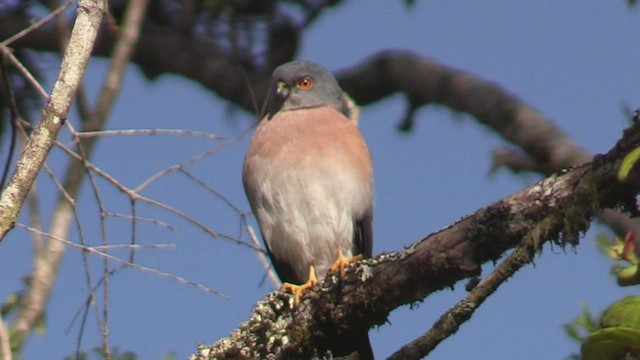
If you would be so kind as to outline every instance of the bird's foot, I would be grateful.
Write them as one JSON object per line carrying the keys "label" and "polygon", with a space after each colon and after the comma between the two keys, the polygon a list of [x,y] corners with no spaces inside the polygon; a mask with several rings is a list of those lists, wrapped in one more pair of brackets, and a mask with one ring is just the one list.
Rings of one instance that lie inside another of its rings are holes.
{"label": "bird's foot", "polygon": [[344,277],[346,265],[356,262],[363,259],[363,255],[362,254],[349,258],[344,256],[342,249],[339,246],[338,251],[338,258],[334,264],[330,267],[331,271],[339,271],[340,277]]}
{"label": "bird's foot", "polygon": [[294,300],[294,304],[298,304],[303,293],[305,291],[311,288],[318,282],[314,266],[312,264],[310,267],[308,280],[304,284],[298,285],[292,284],[287,282],[283,283],[283,288],[291,292],[295,295]]}

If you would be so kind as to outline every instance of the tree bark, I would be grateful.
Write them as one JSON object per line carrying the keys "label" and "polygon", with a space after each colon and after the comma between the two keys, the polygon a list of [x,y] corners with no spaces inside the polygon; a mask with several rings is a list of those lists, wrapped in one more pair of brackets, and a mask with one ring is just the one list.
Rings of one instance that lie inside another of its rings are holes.
{"label": "tree bark", "polygon": [[259,358],[263,359],[324,357],[334,337],[349,336],[351,329],[364,326],[371,327],[384,324],[390,312],[400,306],[421,301],[433,292],[450,287],[462,279],[480,275],[481,263],[498,260],[506,251],[526,241],[533,241],[536,249],[544,242],[551,241],[562,246],[577,246],[580,235],[587,230],[594,216],[603,209],[622,209],[637,216],[635,195],[640,191],[640,171],[635,170],[623,184],[616,179],[623,157],[640,145],[640,126],[636,125],[625,131],[621,139],[607,154],[596,156],[592,162],[551,176],[470,215],[442,230],[414,243],[405,250],[380,255],[349,268],[344,278],[338,279],[334,273],[304,295],[300,304],[293,306],[292,296],[281,291],[272,292],[255,306],[253,316],[230,335],[212,345],[201,345],[192,359],[220,359]]}
{"label": "tree bark", "polygon": [[[497,84],[462,70],[453,68],[410,51],[400,50],[388,50],[373,55],[359,63],[335,73],[339,83],[358,105],[364,106],[401,92],[407,100],[407,109],[404,115],[399,117],[398,129],[409,132],[415,125],[414,115],[420,107],[435,104],[443,105],[454,111],[470,114],[481,124],[490,128],[510,143],[518,147],[532,163],[531,169],[546,175],[567,167],[583,164],[591,159],[591,155],[573,141],[549,119],[532,107]],[[142,31],[137,49],[132,59],[149,79],[154,79],[163,74],[177,74],[197,82],[226,100],[248,111],[255,112],[264,99],[271,74],[269,69],[245,64],[220,47],[213,39],[193,36],[156,25],[146,25]],[[52,26],[38,29],[16,42],[15,47],[46,51],[58,51],[55,41],[56,28]],[[631,219],[614,211],[606,210],[598,216],[620,237],[632,228],[640,233],[640,221]],[[0,17],[0,38],[7,37],[25,27],[28,20],[17,16]],[[112,32],[105,31],[100,34],[93,53],[98,56],[109,56],[116,40]]]}

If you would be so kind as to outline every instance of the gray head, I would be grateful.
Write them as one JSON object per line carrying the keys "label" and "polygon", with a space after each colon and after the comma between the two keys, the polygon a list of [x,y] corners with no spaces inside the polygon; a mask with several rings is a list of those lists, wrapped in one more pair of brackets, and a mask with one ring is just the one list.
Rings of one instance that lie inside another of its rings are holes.
{"label": "gray head", "polygon": [[279,66],[273,73],[269,90],[266,107],[270,119],[279,111],[283,111],[324,106],[332,107],[349,117],[348,107],[343,97],[342,91],[335,78],[328,70],[317,64],[305,61],[293,61]]}

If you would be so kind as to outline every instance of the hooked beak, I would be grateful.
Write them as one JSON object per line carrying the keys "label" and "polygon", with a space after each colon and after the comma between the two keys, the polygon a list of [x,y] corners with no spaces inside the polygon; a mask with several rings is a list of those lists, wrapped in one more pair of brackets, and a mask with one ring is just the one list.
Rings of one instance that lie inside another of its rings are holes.
{"label": "hooked beak", "polygon": [[289,96],[290,90],[286,83],[282,81],[279,81],[277,84],[276,95],[281,98],[283,99]]}

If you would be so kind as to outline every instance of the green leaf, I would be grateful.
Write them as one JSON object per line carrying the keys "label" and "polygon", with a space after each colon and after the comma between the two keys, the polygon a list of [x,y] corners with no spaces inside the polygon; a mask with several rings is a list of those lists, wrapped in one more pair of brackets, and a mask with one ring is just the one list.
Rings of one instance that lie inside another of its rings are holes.
{"label": "green leaf", "polygon": [[640,269],[638,265],[634,265],[629,267],[617,269],[616,274],[618,282],[618,285],[623,286],[629,286],[636,285],[640,284]]}
{"label": "green leaf", "polygon": [[564,327],[566,334],[572,339],[580,343],[582,343],[588,335],[600,329],[600,325],[598,321],[594,317],[585,302],[581,302],[582,312],[572,320],[570,324],[565,324]]}
{"label": "green leaf", "polygon": [[628,359],[629,355],[634,356],[640,356],[640,330],[626,327],[612,327],[600,330],[594,333],[586,339],[581,348],[581,352],[582,360],[619,360]]}
{"label": "green leaf", "polygon": [[625,156],[619,170],[618,175],[618,180],[621,182],[625,181],[630,171],[640,158],[640,147],[638,147]]}
{"label": "green leaf", "polygon": [[164,356],[163,360],[176,360],[176,355],[178,355],[174,352],[169,352]]}
{"label": "green leaf", "polygon": [[619,301],[618,301],[613,304],[606,310],[605,310],[600,319],[600,323],[603,328],[621,326],[640,330],[640,295],[636,295],[634,296],[628,296]]}
{"label": "green leaf", "polygon": [[7,297],[0,307],[0,314],[2,317],[6,317],[15,310],[19,308],[22,303],[22,294],[14,293],[7,296]]}

